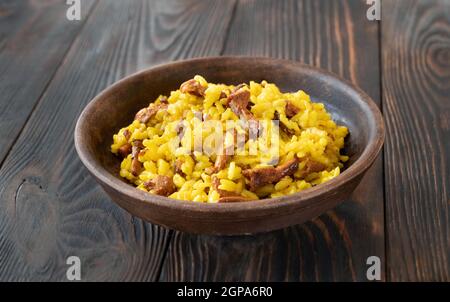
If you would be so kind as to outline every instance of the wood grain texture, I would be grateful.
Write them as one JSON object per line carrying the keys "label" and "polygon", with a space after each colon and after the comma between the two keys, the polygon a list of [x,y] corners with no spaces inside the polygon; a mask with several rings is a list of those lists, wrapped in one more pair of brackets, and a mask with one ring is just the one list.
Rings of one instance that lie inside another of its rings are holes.
{"label": "wood grain texture", "polygon": [[192,56],[217,55],[221,50],[230,19],[234,2],[210,1],[145,1],[131,0],[111,1],[99,1],[83,29],[27,123],[0,171],[0,280],[66,280],[66,257],[74,255],[82,258],[82,280],[133,280],[140,281],[157,279],[170,232],[143,222],[134,218],[111,202],[91,178],[78,160],[73,145],[73,132],[76,119],[87,102],[101,90],[116,80],[134,71],[154,64]]}
{"label": "wood grain texture", "polygon": [[0,92],[1,99],[0,104],[0,163],[3,161],[37,102],[58,68],[76,36],[80,31],[95,2],[94,0],[83,1],[82,10],[82,21],[69,22],[66,18],[66,11],[68,7],[64,1],[13,1],[7,0],[0,2]]}
{"label": "wood grain texture", "polygon": [[383,93],[384,114],[387,130],[385,171],[386,187],[386,221],[388,237],[387,254],[389,271],[388,279],[398,281],[450,281],[449,232],[450,174],[450,1],[444,0],[422,1],[389,1],[383,1],[382,37]]}
{"label": "wood grain texture", "polygon": [[[217,237],[192,235],[175,232],[163,269],[161,280],[214,281],[324,281],[366,280],[366,259],[370,256],[379,256],[384,263],[384,224],[382,162],[380,158],[371,169],[349,201],[335,209],[303,225],[265,234],[235,237]],[[378,23],[366,20],[366,1],[239,1],[224,49],[224,54],[269,56],[296,60],[333,71],[363,88],[376,102],[380,102],[380,77],[379,70]]]}

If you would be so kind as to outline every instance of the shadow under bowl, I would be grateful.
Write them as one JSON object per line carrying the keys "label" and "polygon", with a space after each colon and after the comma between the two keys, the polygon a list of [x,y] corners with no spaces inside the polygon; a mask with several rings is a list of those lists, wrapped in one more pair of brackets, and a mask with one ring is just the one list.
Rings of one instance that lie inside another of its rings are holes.
{"label": "shadow under bowl", "polygon": [[[274,230],[305,222],[331,209],[349,197],[359,183],[364,174],[374,162],[382,147],[384,140],[384,125],[381,113],[374,102],[364,92],[345,81],[328,72],[291,61],[267,58],[243,57],[209,57],[176,62],[155,67],[132,75],[110,86],[93,99],[84,110],[79,118],[75,131],[75,145],[80,159],[113,201],[132,214],[149,222],[185,232],[224,235],[248,234]],[[295,194],[283,197],[246,202],[215,204],[198,203],[172,199],[147,193],[137,189],[123,180],[119,175],[120,160],[109,151],[113,134],[131,122],[136,112],[161,94],[167,95],[170,91],[178,89],[181,83],[197,74],[202,75],[211,83],[238,84],[252,80],[258,82],[264,80],[275,83],[284,92],[303,90],[310,95],[313,101],[324,103],[334,121],[349,128],[344,153],[350,157],[343,172],[337,177],[325,183]]]}

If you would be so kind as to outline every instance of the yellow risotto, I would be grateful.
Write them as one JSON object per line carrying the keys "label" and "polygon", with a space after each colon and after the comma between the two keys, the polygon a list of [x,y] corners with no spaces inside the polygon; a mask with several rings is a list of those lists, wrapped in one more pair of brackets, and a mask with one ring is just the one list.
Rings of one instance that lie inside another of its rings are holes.
{"label": "yellow risotto", "polygon": [[274,84],[264,81],[257,83],[252,81],[238,86],[208,83],[203,77],[197,75],[192,79],[181,84],[180,88],[166,96],[162,95],[137,113],[133,122],[114,135],[111,151],[121,158],[120,175],[143,191],[176,199],[207,203],[248,201],[292,194],[325,182],[339,175],[347,156],[340,154],[348,129],[335,123],[322,103],[313,103],[303,90],[285,94]]}

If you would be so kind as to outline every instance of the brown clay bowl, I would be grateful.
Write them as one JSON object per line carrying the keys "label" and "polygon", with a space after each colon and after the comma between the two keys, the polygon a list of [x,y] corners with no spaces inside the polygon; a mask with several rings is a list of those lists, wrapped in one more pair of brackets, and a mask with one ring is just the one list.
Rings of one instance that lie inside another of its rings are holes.
{"label": "brown clay bowl", "polygon": [[[96,179],[113,201],[132,214],[149,222],[185,232],[228,235],[264,232],[302,223],[315,217],[331,209],[349,197],[356,187],[364,174],[374,162],[382,147],[385,133],[382,116],[376,105],[364,92],[330,73],[294,62],[267,58],[243,57],[214,57],[196,59],[171,63],[145,70],[130,76],[107,88],[91,101],[79,118],[75,132],[75,145],[82,162]],[[346,142],[345,153],[351,157],[342,174],[326,183],[289,196],[248,202],[217,204],[205,204],[171,199],[143,192],[124,181],[119,175],[119,160],[110,151],[113,134],[131,122],[136,112],[158,96],[179,88],[181,83],[197,74],[203,75],[208,81],[215,83],[238,84],[242,82],[267,80],[275,83],[284,91],[304,90],[311,96],[313,101],[323,102],[335,121],[348,127],[350,134]]]}

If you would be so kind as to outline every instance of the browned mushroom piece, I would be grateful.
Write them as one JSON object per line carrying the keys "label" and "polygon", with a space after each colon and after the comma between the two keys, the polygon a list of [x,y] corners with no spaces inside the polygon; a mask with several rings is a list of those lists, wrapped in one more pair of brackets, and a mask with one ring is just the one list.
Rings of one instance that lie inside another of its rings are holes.
{"label": "browned mushroom piece", "polygon": [[142,123],[146,124],[149,120],[161,110],[163,110],[167,109],[168,105],[164,103],[160,103],[162,104],[152,104],[148,107],[141,109],[135,116],[135,120],[137,120]]}
{"label": "browned mushroom piece", "polygon": [[220,154],[222,155],[217,155],[216,160],[214,166],[214,170],[215,172],[219,172],[221,170],[225,168],[229,158],[229,156],[225,154]]}
{"label": "browned mushroom piece", "polygon": [[233,130],[232,134],[234,137],[234,144],[222,149],[222,154],[218,154],[216,157],[215,163],[213,167],[209,167],[205,169],[205,172],[210,175],[218,172],[226,167],[226,165],[232,156],[235,146],[237,143],[237,133],[236,129],[231,129]]}
{"label": "browned mushroom piece", "polygon": [[186,93],[200,97],[204,97],[205,95],[206,87],[202,86],[198,81],[194,79],[191,79],[181,84],[180,89],[180,90],[182,93]]}
{"label": "browned mushroom piece", "polygon": [[213,176],[212,179],[212,187],[219,195],[221,197],[240,196],[240,194],[233,192],[220,189],[219,188],[220,184],[220,180],[217,176]]}
{"label": "browned mushroom piece", "polygon": [[300,109],[294,105],[289,101],[287,101],[286,104],[285,109],[285,113],[288,118],[292,118],[293,117],[300,111]]}
{"label": "browned mushroom piece", "polygon": [[258,134],[259,129],[259,125],[257,120],[251,111],[247,108],[249,104],[250,97],[250,93],[248,90],[244,89],[245,85],[238,85],[232,92],[228,97],[227,101],[227,105],[231,108],[232,111],[242,119],[249,121],[249,132],[251,138],[256,138]]}
{"label": "browned mushroom piece", "polygon": [[247,108],[250,98],[250,92],[247,90],[243,88],[239,88],[238,90],[234,91],[228,96],[227,103],[228,105],[235,114],[247,120],[255,120],[255,117],[253,115]]}
{"label": "browned mushroom piece", "polygon": [[299,164],[298,158],[293,158],[295,159],[290,160],[283,164],[276,167],[268,167],[249,169],[242,171],[243,175],[249,180],[249,190],[254,191],[258,188],[265,185],[277,182],[286,176],[291,176],[297,171]]}
{"label": "browned mushroom piece", "polygon": [[280,119],[279,112],[277,111],[275,111],[274,116],[274,120],[278,120],[279,122],[279,129],[290,136],[295,134],[295,132],[294,130],[287,127]]}
{"label": "browned mushroom piece", "polygon": [[182,171],[182,167],[183,161],[179,159],[177,159],[176,161],[175,159],[174,165],[174,169],[175,173],[180,174],[178,175],[184,176],[184,172]]}
{"label": "browned mushroom piece", "polygon": [[221,91],[219,98],[219,99],[223,99],[228,97],[225,91]]}
{"label": "browned mushroom piece", "polygon": [[132,146],[132,152],[131,150],[132,156],[131,171],[134,176],[138,176],[142,168],[142,164],[138,159],[140,151],[145,148],[144,147],[141,140],[135,140],[137,141],[133,141]]}
{"label": "browned mushroom piece", "polygon": [[156,114],[156,111],[151,109],[152,108],[144,108],[140,110],[139,110],[135,116],[135,120],[137,120],[142,123],[146,124],[150,119],[152,116]]}
{"label": "browned mushroom piece", "polygon": [[217,176],[213,176],[212,179],[212,188],[216,191],[218,192],[221,197],[226,196],[235,196],[236,194],[236,193],[224,190],[219,189],[220,184],[220,180]]}
{"label": "browned mushroom piece", "polygon": [[254,120],[249,120],[249,138],[252,139],[257,139],[259,131],[259,124],[257,120],[256,119]]}
{"label": "browned mushroom piece", "polygon": [[226,190],[219,189],[220,184],[220,180],[217,176],[213,176],[212,179],[212,188],[218,193],[220,197],[218,201],[219,203],[236,202],[245,201],[249,201],[253,199],[241,195],[235,192],[226,191]]}
{"label": "browned mushroom piece", "polygon": [[171,178],[167,176],[162,175],[158,175],[153,179],[144,183],[145,188],[152,191],[155,194],[163,196],[168,196],[175,192],[176,188]]}
{"label": "browned mushroom piece", "polygon": [[302,172],[305,175],[316,172],[319,172],[324,170],[328,167],[327,166],[319,162],[313,160],[309,158],[307,158],[305,165]]}
{"label": "browned mushroom piece", "polygon": [[132,151],[132,145],[130,143],[126,143],[118,149],[118,153],[122,158],[126,158]]}
{"label": "browned mushroom piece", "polygon": [[131,134],[129,130],[127,129],[126,128],[123,132],[123,134],[127,141],[129,141],[129,140],[131,136]]}
{"label": "browned mushroom piece", "polygon": [[243,83],[240,84],[236,86],[232,89],[232,92],[235,92],[242,88],[247,87],[247,84]]}

